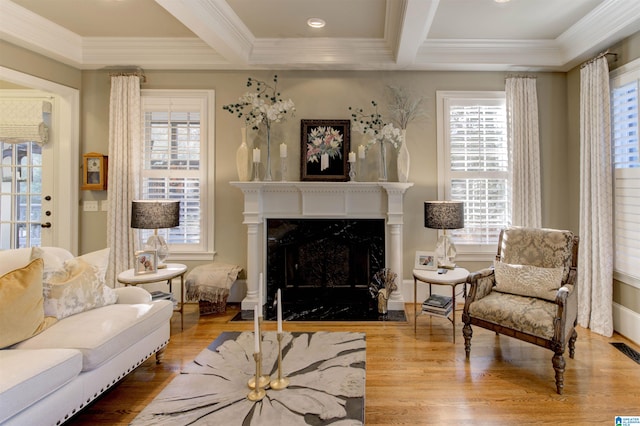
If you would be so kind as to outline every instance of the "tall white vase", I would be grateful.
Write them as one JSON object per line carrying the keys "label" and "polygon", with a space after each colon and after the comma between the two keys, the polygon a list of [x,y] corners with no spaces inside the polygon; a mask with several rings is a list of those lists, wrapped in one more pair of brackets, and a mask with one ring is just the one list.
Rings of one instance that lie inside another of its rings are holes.
{"label": "tall white vase", "polygon": [[249,181],[249,154],[248,147],[246,141],[246,127],[241,127],[241,143],[239,147],[236,152],[236,164],[238,176],[239,181]]}
{"label": "tall white vase", "polygon": [[407,147],[406,138],[406,129],[402,129],[402,143],[399,149],[397,159],[397,163],[398,181],[404,183],[408,181],[409,172],[410,166],[410,155],[409,151]]}

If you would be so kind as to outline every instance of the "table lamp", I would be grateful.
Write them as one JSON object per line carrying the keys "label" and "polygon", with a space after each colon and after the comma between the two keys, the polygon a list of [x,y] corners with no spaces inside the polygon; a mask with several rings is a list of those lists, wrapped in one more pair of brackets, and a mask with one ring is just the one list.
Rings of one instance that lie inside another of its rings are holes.
{"label": "table lamp", "polygon": [[150,236],[145,245],[145,249],[156,250],[158,262],[157,268],[166,268],[166,264],[163,263],[169,253],[168,245],[162,236],[158,234],[158,228],[170,228],[179,226],[180,200],[133,200],[131,210],[131,227],[139,229],[153,229],[154,233]]}
{"label": "table lamp", "polygon": [[438,267],[452,270],[455,266],[454,260],[457,253],[455,246],[447,234],[447,229],[457,229],[464,228],[464,207],[463,202],[449,201],[428,201],[424,203],[424,227],[443,230],[443,234],[438,239],[436,246],[436,255],[438,259]]}

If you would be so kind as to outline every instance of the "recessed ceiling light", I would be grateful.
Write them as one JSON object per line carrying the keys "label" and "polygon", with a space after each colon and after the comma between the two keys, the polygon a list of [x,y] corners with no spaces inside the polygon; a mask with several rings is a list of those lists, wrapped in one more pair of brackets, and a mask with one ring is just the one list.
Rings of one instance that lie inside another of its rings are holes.
{"label": "recessed ceiling light", "polygon": [[323,19],[319,18],[309,18],[307,21],[307,25],[313,28],[323,28],[326,24],[326,23]]}

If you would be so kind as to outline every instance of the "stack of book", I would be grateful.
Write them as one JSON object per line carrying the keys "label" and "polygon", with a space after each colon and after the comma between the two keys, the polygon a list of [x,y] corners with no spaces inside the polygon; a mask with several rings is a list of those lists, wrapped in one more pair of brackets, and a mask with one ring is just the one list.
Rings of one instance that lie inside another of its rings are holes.
{"label": "stack of book", "polygon": [[453,308],[452,297],[435,294],[431,294],[428,299],[423,302],[422,307],[422,311],[426,313],[436,314],[446,316],[451,312]]}
{"label": "stack of book", "polygon": [[162,299],[170,300],[172,299],[172,295],[171,293],[167,293],[160,291],[153,291],[151,292],[152,300],[164,300]]}

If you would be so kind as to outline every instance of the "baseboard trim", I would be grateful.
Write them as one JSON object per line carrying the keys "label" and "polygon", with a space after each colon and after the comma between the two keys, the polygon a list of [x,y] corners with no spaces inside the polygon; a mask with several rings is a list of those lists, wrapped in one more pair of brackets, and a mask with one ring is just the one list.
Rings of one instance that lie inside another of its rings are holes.
{"label": "baseboard trim", "polygon": [[613,304],[613,315],[614,331],[622,335],[636,344],[640,345],[640,314],[615,302]]}

